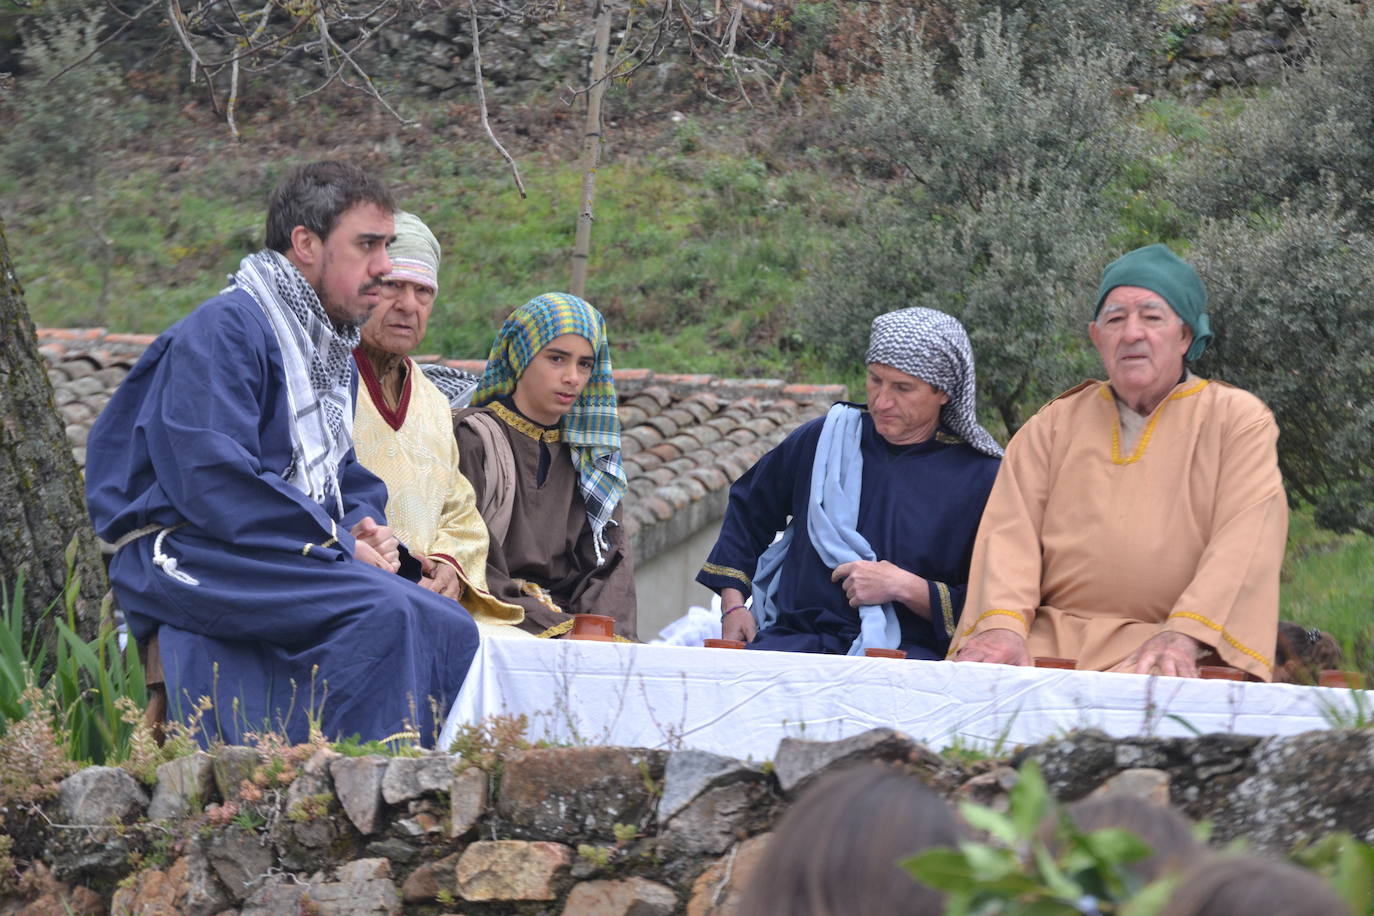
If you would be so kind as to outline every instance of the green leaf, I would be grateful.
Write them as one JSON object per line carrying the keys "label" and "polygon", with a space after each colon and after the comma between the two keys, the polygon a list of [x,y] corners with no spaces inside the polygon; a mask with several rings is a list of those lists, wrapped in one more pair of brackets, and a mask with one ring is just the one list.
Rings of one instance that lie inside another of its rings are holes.
{"label": "green leaf", "polygon": [[1128,830],[1120,828],[1106,828],[1083,835],[1082,842],[1092,853],[1099,862],[1113,866],[1142,860],[1149,857],[1153,851],[1149,845],[1137,835]]}
{"label": "green leaf", "polygon": [[1044,818],[1049,805],[1049,793],[1038,762],[1032,757],[1024,763],[1019,772],[1017,782],[1009,793],[1010,805],[1010,814],[1017,838],[1027,839],[1033,836]]}
{"label": "green leaf", "polygon": [[960,806],[960,814],[971,827],[985,832],[1001,842],[1013,846],[1018,840],[1017,828],[1010,818],[988,808],[969,802],[962,802]]}
{"label": "green leaf", "polygon": [[947,848],[933,848],[901,861],[901,866],[908,874],[930,887],[938,890],[951,891],[966,889],[973,885],[973,875],[968,861],[960,851]]}
{"label": "green leaf", "polygon": [[1120,909],[1120,916],[1155,916],[1163,909],[1170,899],[1180,879],[1180,875],[1174,874],[1150,883],[1135,893]]}
{"label": "green leaf", "polygon": [[960,849],[969,865],[975,879],[981,883],[992,883],[1017,870],[1018,864],[1013,853],[1009,850],[976,843],[965,842],[960,844]]}
{"label": "green leaf", "polygon": [[1062,900],[1076,900],[1083,895],[1082,887],[1068,878],[1060,869],[1043,843],[1035,842],[1032,848],[1032,853],[1038,872],[1051,892]]}

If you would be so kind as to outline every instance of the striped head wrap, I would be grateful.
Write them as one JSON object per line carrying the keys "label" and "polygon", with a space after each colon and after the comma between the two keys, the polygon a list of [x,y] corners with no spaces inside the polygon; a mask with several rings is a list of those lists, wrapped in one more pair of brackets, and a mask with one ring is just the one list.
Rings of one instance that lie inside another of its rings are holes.
{"label": "striped head wrap", "polygon": [[434,234],[418,217],[408,212],[396,212],[395,221],[396,238],[388,245],[388,254],[393,268],[385,280],[409,281],[428,287],[438,293],[437,278],[441,256],[441,248]]}
{"label": "striped head wrap", "polygon": [[593,533],[599,563],[606,549],[605,530],[613,511],[628,487],[621,463],[621,431],[605,324],[602,315],[586,301],[567,293],[546,293],[517,308],[506,320],[495,338],[471,405],[480,407],[513,393],[517,382],[535,355],[554,339],[565,334],[576,334],[587,340],[593,349],[594,363],[589,380],[567,415],[560,421],[561,438],[568,443],[579,474],[579,486]]}
{"label": "striped head wrap", "polygon": [[1001,458],[1003,450],[986,430],[978,423],[976,415],[976,382],[973,353],[964,328],[955,317],[933,309],[911,307],[879,315],[873,320],[870,342],[865,359],[865,364],[880,363],[920,379],[948,395],[948,402],[940,409],[940,423],[979,452]]}

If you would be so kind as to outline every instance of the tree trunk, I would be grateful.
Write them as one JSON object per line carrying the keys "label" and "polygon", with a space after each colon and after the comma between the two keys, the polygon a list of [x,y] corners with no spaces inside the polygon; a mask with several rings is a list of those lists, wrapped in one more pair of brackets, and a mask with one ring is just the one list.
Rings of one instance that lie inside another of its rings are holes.
{"label": "tree trunk", "polygon": [[24,634],[39,633],[51,650],[56,631],[44,611],[54,603],[59,614],[66,577],[66,551],[75,539],[74,564],[80,583],[76,604],[78,633],[88,638],[99,629],[99,604],[108,587],[99,549],[86,509],[83,482],[55,407],[53,391],[9,253],[3,219],[0,219],[0,520],[0,581],[12,598],[18,576],[24,576]]}
{"label": "tree trunk", "polygon": [[601,106],[606,87],[605,76],[610,34],[611,12],[608,4],[603,0],[595,8],[595,36],[591,74],[592,84],[589,93],[584,142],[584,170],[582,190],[572,263],[572,275],[569,293],[584,298],[590,248],[591,227],[594,219],[592,209],[595,192],[595,178],[601,150]]}

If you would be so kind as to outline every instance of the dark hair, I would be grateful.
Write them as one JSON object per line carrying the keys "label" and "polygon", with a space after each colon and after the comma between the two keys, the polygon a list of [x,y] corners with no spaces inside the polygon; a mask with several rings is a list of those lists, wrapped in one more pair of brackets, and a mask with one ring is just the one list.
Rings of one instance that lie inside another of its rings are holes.
{"label": "dark hair", "polygon": [[1268,916],[1350,916],[1351,911],[1329,883],[1316,873],[1287,862],[1251,856],[1233,858],[1213,858],[1196,866],[1186,874],[1160,916],[1236,916],[1240,914],[1264,914]]}
{"label": "dark hair", "polygon": [[1340,647],[1331,635],[1317,628],[1305,628],[1295,623],[1280,621],[1278,627],[1274,676],[1275,681],[1308,684],[1316,684],[1320,670],[1340,668],[1343,660]]}
{"label": "dark hair", "polygon": [[1190,821],[1174,808],[1149,802],[1130,795],[1083,799],[1068,806],[1065,811],[1078,829],[1086,833],[1111,828],[1118,828],[1130,831],[1152,848],[1152,855],[1125,866],[1145,883],[1153,881],[1167,873],[1183,869],[1193,862],[1199,849]]}
{"label": "dark hair", "polygon": [[291,247],[291,234],[296,226],[303,226],[324,240],[333,230],[341,214],[360,203],[370,203],[389,213],[398,209],[390,193],[382,183],[354,165],[335,161],[321,161],[295,167],[274,189],[269,198],[266,226],[266,247],[285,254]]}
{"label": "dark hair", "polygon": [[917,881],[900,868],[899,861],[929,848],[954,845],[960,838],[959,829],[947,802],[913,776],[894,768],[868,764],[839,771],[820,780],[794,802],[779,823],[761,860],[753,871],[736,912],[737,916],[767,916],[784,913],[794,916],[886,916],[893,913],[936,916],[943,912],[943,895]]}

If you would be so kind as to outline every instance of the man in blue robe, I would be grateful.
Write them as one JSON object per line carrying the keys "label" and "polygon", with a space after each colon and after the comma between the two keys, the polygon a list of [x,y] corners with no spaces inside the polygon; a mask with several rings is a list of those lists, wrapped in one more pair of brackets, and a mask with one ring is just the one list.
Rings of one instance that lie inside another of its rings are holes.
{"label": "man in blue robe", "polygon": [[868,648],[902,649],[910,658],[943,659],[962,607],[976,527],[1000,464],[1002,449],[976,421],[974,363],[967,336],[957,319],[931,309],[909,308],[876,317],[867,354],[867,405],[836,404],[825,417],[800,427],[733,484],[720,536],[696,580],[721,594],[724,637],[745,640],[751,648],[858,655]]}
{"label": "man in blue robe", "polygon": [[274,192],[269,203],[266,249],[246,257],[228,287],[160,336],[127,377],[91,430],[86,473],[88,505],[98,534],[117,545],[109,570],[116,596],[137,639],[157,637],[171,713],[184,721],[207,696],[212,705],[201,720],[201,739],[240,742],[246,734],[273,730],[301,742],[316,727],[329,739],[357,734],[367,740],[412,736],[426,743],[458,690],[479,643],[475,624],[463,607],[396,574],[407,555],[384,522],[385,486],[354,459],[351,431],[356,380],[351,353],[391,266],[385,248],[394,235],[394,203],[384,186],[351,165],[323,161],[295,169]]}

